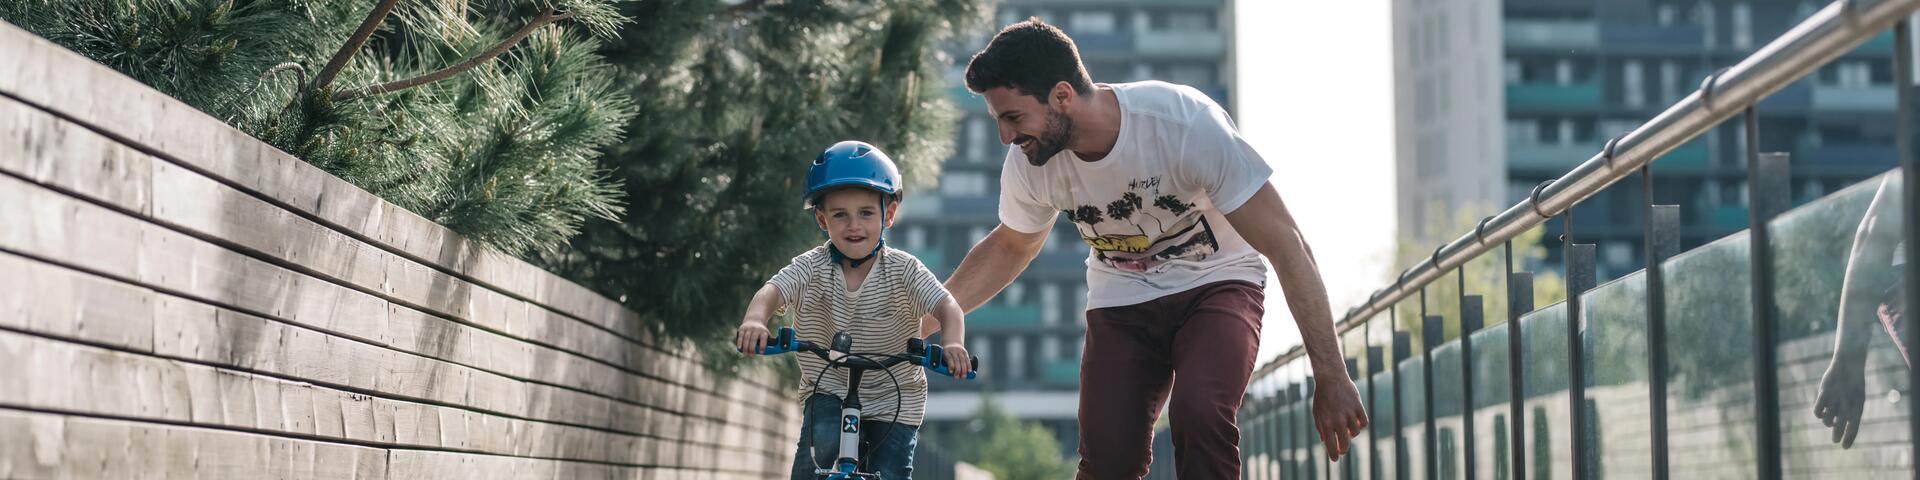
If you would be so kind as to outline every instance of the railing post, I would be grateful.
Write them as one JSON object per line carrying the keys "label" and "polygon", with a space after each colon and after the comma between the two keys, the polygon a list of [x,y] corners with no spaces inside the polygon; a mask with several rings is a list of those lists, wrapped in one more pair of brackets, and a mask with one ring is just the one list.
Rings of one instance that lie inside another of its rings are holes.
{"label": "railing post", "polygon": [[1784,154],[1760,154],[1756,112],[1750,105],[1744,111],[1745,147],[1748,182],[1751,272],[1751,303],[1753,324],[1753,386],[1755,395],[1758,477],[1764,480],[1781,479],[1779,409],[1777,378],[1777,341],[1774,302],[1774,258],[1768,223],[1785,208],[1789,186],[1788,157]]}
{"label": "railing post", "polygon": [[1408,450],[1408,446],[1404,435],[1405,429],[1405,398],[1400,364],[1410,357],[1410,335],[1396,328],[1393,334],[1391,368],[1393,372],[1392,388],[1393,406],[1395,457],[1395,475],[1397,480],[1410,480]]}
{"label": "railing post", "polygon": [[[1371,415],[1379,415],[1377,407],[1378,388],[1375,378],[1382,369],[1384,351],[1382,347],[1370,345],[1367,348],[1367,376],[1368,394],[1365,400],[1367,411]],[[1382,462],[1378,453],[1380,439],[1379,428],[1371,425],[1367,428],[1369,439],[1369,475],[1372,480],[1382,480],[1380,471]],[[1371,319],[1367,323],[1367,338],[1371,338],[1370,331]]]}
{"label": "railing post", "polygon": [[1281,468],[1288,473],[1287,478],[1294,479],[1301,479],[1301,463],[1298,458],[1301,432],[1311,429],[1302,428],[1302,423],[1292,411],[1296,407],[1299,383],[1291,383],[1282,392],[1282,407],[1287,413],[1283,415],[1282,428],[1284,433],[1281,437],[1284,453]]}
{"label": "railing post", "polygon": [[[1476,412],[1474,375],[1475,367],[1471,337],[1473,333],[1482,328],[1484,312],[1481,295],[1461,295],[1460,300],[1460,340],[1463,371],[1462,376],[1464,456],[1465,480],[1474,480],[1477,476],[1476,441],[1475,416]],[[1461,269],[1461,275],[1464,276],[1464,265]],[[1464,279],[1461,285],[1464,293]]]}
{"label": "railing post", "polygon": [[1666,480],[1669,476],[1667,385],[1666,299],[1663,262],[1678,253],[1680,209],[1678,205],[1658,205],[1654,203],[1651,170],[1643,166],[1641,170],[1643,196],[1645,200],[1644,239],[1643,251],[1646,275],[1647,322],[1646,327],[1652,462],[1652,473],[1654,480]]}
{"label": "railing post", "polygon": [[1317,445],[1324,445],[1313,427],[1315,425],[1312,414],[1315,403],[1314,398],[1317,383],[1314,376],[1306,376],[1303,381],[1302,402],[1303,420],[1309,428],[1303,429],[1308,435],[1308,440],[1306,444],[1308,460],[1305,464],[1307,470],[1305,478],[1318,478],[1322,469],[1318,467],[1322,457],[1312,454],[1312,448]]}
{"label": "railing post", "polygon": [[1564,250],[1567,272],[1567,313],[1569,400],[1575,480],[1594,478],[1597,458],[1591,450],[1591,427],[1585,391],[1587,375],[1586,328],[1581,296],[1593,288],[1596,280],[1595,264],[1596,246],[1592,244],[1571,244]]}
{"label": "railing post", "polygon": [[1423,418],[1423,466],[1426,480],[1434,480],[1438,479],[1437,458],[1437,427],[1434,421],[1434,381],[1432,359],[1432,347],[1443,338],[1443,317],[1428,315],[1425,289],[1421,289],[1419,294],[1422,332],[1423,333],[1421,357],[1423,361],[1422,367],[1423,379],[1422,401],[1425,414]]}
{"label": "railing post", "polygon": [[[1347,480],[1356,480],[1358,477],[1354,459],[1354,455],[1359,449],[1350,438],[1348,445],[1348,451],[1346,455],[1343,455],[1340,461],[1342,473],[1339,478]],[[1357,383],[1359,379],[1358,359],[1349,357],[1345,359],[1349,380]]]}
{"label": "railing post", "polygon": [[1513,268],[1512,244],[1510,240],[1505,246],[1508,298],[1508,352],[1510,400],[1509,411],[1509,443],[1511,451],[1510,462],[1514,480],[1526,479],[1527,465],[1525,441],[1525,415],[1524,406],[1526,399],[1524,376],[1524,346],[1519,319],[1522,314],[1533,310],[1533,281],[1531,272],[1515,272]]}
{"label": "railing post", "polygon": [[[1903,184],[1901,201],[1903,218],[1913,219],[1920,210],[1920,171],[1920,162],[1916,162],[1915,141],[1916,126],[1914,117],[1915,87],[1915,51],[1911,17],[1895,25],[1895,45],[1894,66],[1897,106],[1896,147],[1899,153]],[[1920,222],[1905,221],[1903,231],[1905,258],[1920,259]],[[1920,268],[1904,268],[1904,297],[1910,302],[1920,298]],[[1908,401],[1909,439],[1920,438],[1920,402]],[[1907,459],[1920,464],[1920,441],[1909,440]],[[1905,345],[1920,345],[1920,328],[1905,329]],[[1920,369],[1907,368],[1909,391],[1920,384]],[[1920,465],[1910,466],[1912,478],[1920,480]]]}

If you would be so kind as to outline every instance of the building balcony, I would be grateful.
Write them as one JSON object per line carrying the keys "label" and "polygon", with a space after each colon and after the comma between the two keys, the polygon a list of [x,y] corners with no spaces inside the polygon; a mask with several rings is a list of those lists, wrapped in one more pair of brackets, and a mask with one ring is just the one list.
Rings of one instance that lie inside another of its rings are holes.
{"label": "building balcony", "polygon": [[966,325],[971,328],[980,327],[1036,327],[1041,326],[1041,313],[1037,305],[1018,305],[991,304],[982,306],[966,315]]}
{"label": "building balcony", "polygon": [[1828,112],[1890,112],[1895,110],[1896,104],[1893,85],[1880,85],[1865,87],[1844,87],[1828,85],[1817,85],[1812,87],[1811,106],[1814,110]]}
{"label": "building balcony", "polygon": [[1537,170],[1545,171],[1556,174],[1564,172],[1596,155],[1600,151],[1601,145],[1586,143],[1560,144],[1514,143],[1510,142],[1507,148],[1507,162],[1510,168]]}
{"label": "building balcony", "polygon": [[1512,20],[1504,23],[1502,27],[1504,43],[1509,48],[1545,48],[1556,49],[1579,48],[1591,48],[1600,45],[1600,30],[1593,21],[1573,20],[1550,21],[1546,20]]}
{"label": "building balcony", "polygon": [[[1219,57],[1226,53],[1226,40],[1223,32],[1213,31],[1148,31],[1135,33],[1133,49],[1139,54],[1157,56],[1205,57]],[[1077,44],[1080,38],[1075,36]]]}
{"label": "building balcony", "polygon": [[1629,48],[1686,51],[1697,51],[1704,48],[1704,30],[1698,25],[1675,25],[1669,26],[1647,25],[1624,25],[1610,24],[1599,26],[1599,41],[1610,48]]}
{"label": "building balcony", "polygon": [[1818,146],[1804,146],[1797,148],[1791,161],[1797,166],[1806,166],[1810,169],[1815,170],[1851,167],[1858,169],[1875,170],[1896,167],[1898,162],[1898,155],[1895,146],[1891,144],[1830,144]]}
{"label": "building balcony", "polygon": [[1121,32],[1113,33],[1089,33],[1073,34],[1072,39],[1077,48],[1084,52],[1123,52],[1133,49],[1135,45],[1135,40],[1132,34]]}
{"label": "building balcony", "polygon": [[1657,159],[1651,164],[1653,169],[1660,172],[1673,172],[1677,171],[1692,172],[1704,171],[1710,167],[1708,144],[1703,138],[1682,145]]}
{"label": "building balcony", "polygon": [[1603,104],[1603,97],[1601,87],[1598,83],[1576,83],[1567,85],[1551,84],[1510,84],[1506,86],[1506,101],[1509,108],[1524,110],[1572,110],[1599,109]]}

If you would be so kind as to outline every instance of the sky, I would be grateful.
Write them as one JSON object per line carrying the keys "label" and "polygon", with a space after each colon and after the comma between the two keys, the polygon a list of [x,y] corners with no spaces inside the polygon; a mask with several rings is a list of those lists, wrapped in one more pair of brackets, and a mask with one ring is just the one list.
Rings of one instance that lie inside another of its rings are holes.
{"label": "sky", "polygon": [[[1349,0],[1316,2],[1239,1],[1236,14],[1238,125],[1242,134],[1276,170],[1272,180],[1311,245],[1327,287],[1335,319],[1384,284],[1389,272],[1395,236],[1391,32],[1390,2],[1383,0]],[[1263,364],[1300,343],[1300,335],[1276,281],[1270,271],[1259,363]]]}

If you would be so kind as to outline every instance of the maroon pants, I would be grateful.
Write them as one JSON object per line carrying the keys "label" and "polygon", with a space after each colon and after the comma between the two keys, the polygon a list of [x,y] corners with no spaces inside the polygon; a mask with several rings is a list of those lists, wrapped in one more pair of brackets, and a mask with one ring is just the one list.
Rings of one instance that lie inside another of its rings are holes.
{"label": "maroon pants", "polygon": [[1264,295],[1262,287],[1242,280],[1210,284],[1140,304],[1089,310],[1080,384],[1079,417],[1079,452],[1081,456],[1077,479],[1138,479],[1146,475],[1151,458],[1153,426],[1171,392],[1169,411],[1178,479],[1240,479],[1239,431],[1235,422],[1258,350]]}

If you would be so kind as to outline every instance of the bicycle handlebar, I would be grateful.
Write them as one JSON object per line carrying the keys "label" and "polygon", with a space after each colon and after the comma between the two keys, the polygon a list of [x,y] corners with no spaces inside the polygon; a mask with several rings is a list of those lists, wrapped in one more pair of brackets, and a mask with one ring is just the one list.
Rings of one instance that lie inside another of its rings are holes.
{"label": "bicycle handlebar", "polygon": [[[797,338],[792,327],[782,327],[779,332],[760,353],[768,355],[796,352],[814,353],[834,366],[848,366],[866,369],[883,369],[905,362],[912,362],[930,371],[952,377],[952,370],[944,355],[943,347],[937,344],[927,345],[922,339],[916,338],[909,339],[905,354],[852,354],[846,350],[851,339],[842,339],[844,332],[836,334],[835,342],[839,348],[830,349]],[[978,357],[970,355],[971,368],[965,379],[977,379]],[[833,350],[848,355],[836,360],[828,356]],[[870,359],[876,355],[880,360]]]}

